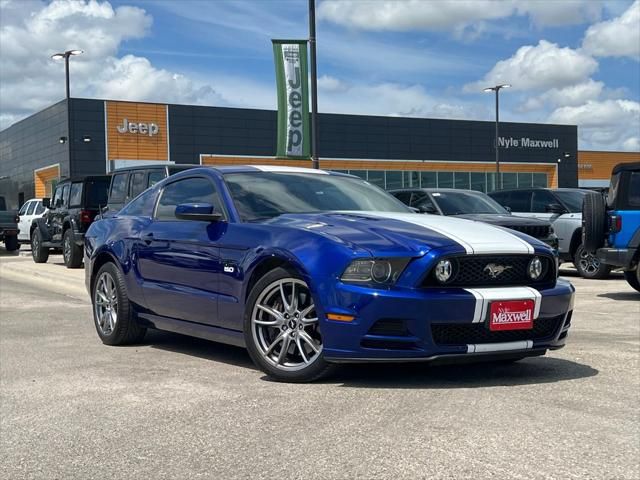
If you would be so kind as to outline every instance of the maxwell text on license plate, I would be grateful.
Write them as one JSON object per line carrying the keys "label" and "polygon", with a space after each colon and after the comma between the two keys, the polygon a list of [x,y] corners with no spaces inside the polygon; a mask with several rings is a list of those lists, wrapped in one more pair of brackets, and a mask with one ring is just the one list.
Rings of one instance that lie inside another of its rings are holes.
{"label": "maxwell text on license plate", "polygon": [[493,301],[490,306],[489,327],[491,331],[530,329],[533,327],[534,300],[512,300],[508,301]]}

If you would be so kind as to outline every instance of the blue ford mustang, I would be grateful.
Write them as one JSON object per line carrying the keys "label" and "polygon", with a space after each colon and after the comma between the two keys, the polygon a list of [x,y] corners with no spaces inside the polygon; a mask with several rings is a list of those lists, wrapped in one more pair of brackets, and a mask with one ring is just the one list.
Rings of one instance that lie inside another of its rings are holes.
{"label": "blue ford mustang", "polygon": [[86,286],[91,295],[96,331],[106,345],[140,342],[147,328],[156,328],[246,347],[257,366],[279,381],[311,381],[328,373],[337,362],[428,361],[479,359],[515,360],[563,347],[570,324],[574,290],[570,283],[557,278],[557,261],[551,248],[527,235],[473,221],[415,214],[389,194],[358,178],[342,174],[284,167],[247,167],[194,168],[169,177],[140,195],[114,216],[92,223],[85,240]]}

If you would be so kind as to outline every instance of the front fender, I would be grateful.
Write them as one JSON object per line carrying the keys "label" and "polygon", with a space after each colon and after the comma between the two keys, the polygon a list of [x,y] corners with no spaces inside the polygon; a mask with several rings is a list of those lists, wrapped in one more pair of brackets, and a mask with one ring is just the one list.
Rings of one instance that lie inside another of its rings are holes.
{"label": "front fender", "polygon": [[38,229],[41,235],[43,241],[51,241],[52,237],[51,236],[45,220],[46,219],[41,217],[33,220],[32,225],[33,226]]}

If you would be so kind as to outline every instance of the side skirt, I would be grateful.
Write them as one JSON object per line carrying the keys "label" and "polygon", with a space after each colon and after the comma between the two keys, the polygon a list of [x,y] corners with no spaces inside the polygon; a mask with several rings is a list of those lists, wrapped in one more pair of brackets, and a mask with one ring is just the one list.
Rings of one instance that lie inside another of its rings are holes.
{"label": "side skirt", "polygon": [[148,327],[160,330],[172,332],[241,347],[245,347],[244,337],[243,333],[238,331],[196,323],[178,320],[154,315],[147,313],[138,313],[138,317],[141,324]]}

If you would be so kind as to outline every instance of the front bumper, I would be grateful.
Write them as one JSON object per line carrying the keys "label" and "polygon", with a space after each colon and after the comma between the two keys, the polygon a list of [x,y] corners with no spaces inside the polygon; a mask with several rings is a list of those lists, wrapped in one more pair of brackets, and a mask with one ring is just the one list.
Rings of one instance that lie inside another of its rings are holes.
{"label": "front bumper", "polygon": [[628,269],[632,267],[632,263],[636,253],[637,249],[633,248],[626,249],[606,248],[601,248],[597,250],[596,255],[599,261],[605,264]]}
{"label": "front bumper", "polygon": [[[531,289],[538,310],[533,329],[489,332],[486,318],[487,304],[500,298],[512,299],[522,292],[522,288],[469,289],[453,288],[375,290],[364,287],[339,283],[332,296],[335,307],[326,308],[326,312],[355,315],[353,322],[332,321],[325,318],[322,323],[323,347],[325,359],[331,362],[360,362],[478,360],[490,357],[518,357],[544,354],[545,350],[563,348],[570,325],[575,290],[569,282],[559,279],[555,287],[539,291]],[[333,303],[327,299],[322,303],[329,306]]]}

